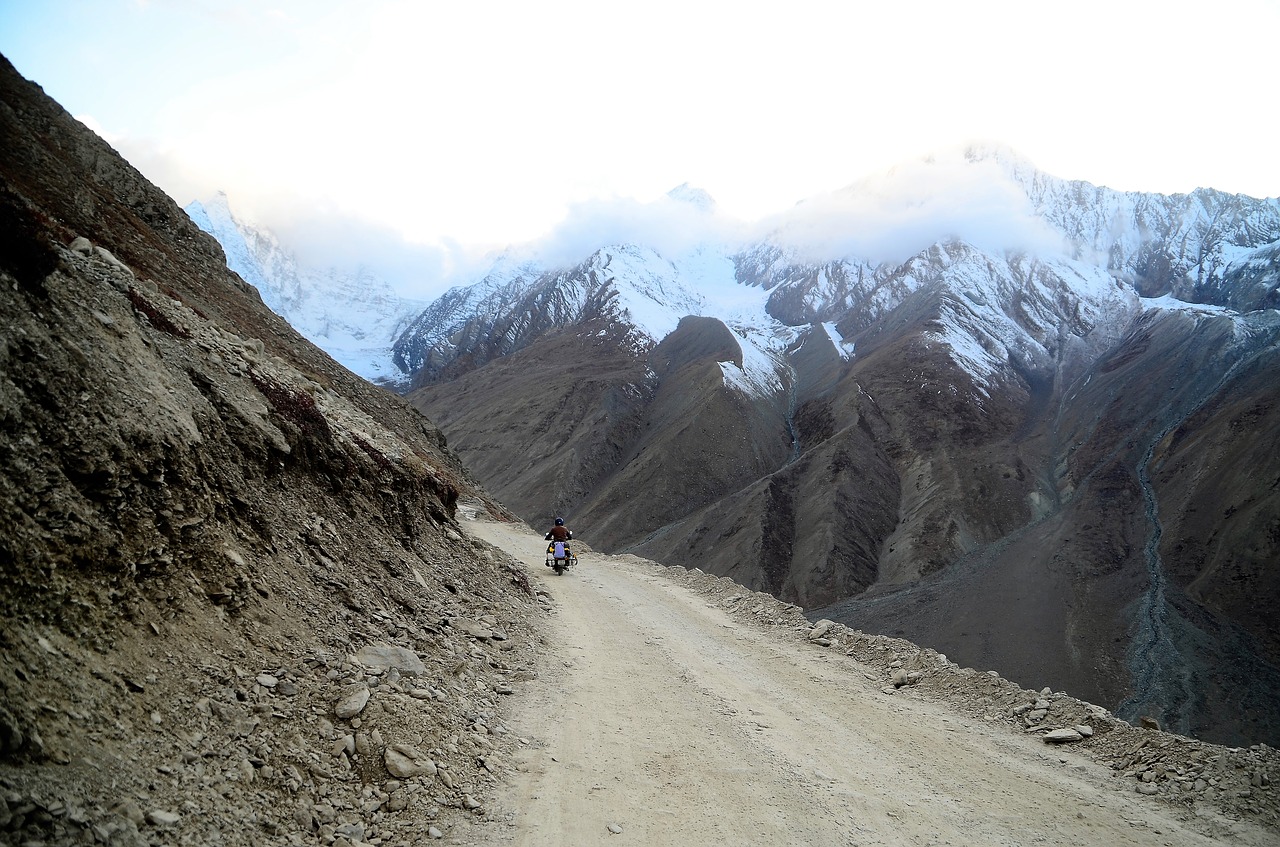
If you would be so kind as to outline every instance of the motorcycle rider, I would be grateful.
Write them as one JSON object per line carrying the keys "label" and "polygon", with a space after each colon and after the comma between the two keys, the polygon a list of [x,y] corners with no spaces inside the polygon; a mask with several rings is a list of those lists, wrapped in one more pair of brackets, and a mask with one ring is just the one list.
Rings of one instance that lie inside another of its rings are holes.
{"label": "motorcycle rider", "polygon": [[[545,535],[545,539],[553,544],[557,541],[565,542],[565,550],[566,558],[569,554],[569,548],[567,542],[572,539],[572,532],[566,527],[563,518],[556,517],[552,528]],[[547,565],[550,566],[549,560]]]}
{"label": "motorcycle rider", "polygon": [[572,532],[566,527],[563,519],[557,516],[554,520],[554,526],[545,534],[545,540],[554,541],[567,541],[572,539]]}

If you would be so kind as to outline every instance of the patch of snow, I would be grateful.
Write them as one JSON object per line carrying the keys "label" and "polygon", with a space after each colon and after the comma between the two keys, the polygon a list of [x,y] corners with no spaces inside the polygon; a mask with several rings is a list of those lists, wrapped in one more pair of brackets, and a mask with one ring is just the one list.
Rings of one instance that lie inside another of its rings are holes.
{"label": "patch of snow", "polygon": [[[1111,316],[1135,311],[1137,297],[1119,285],[1106,271],[1068,260],[1017,256],[1000,258],[972,250],[965,256],[954,255],[945,278],[949,295],[943,298],[937,320],[939,328],[926,336],[949,347],[953,361],[967,372],[981,393],[986,393],[992,376],[1009,369],[1011,361],[1019,361],[1026,365],[1051,361],[1060,342],[1069,336],[1085,337]],[[1065,301],[1073,304],[1066,317],[1062,312]]]}
{"label": "patch of snow", "polygon": [[846,341],[837,329],[834,322],[822,322],[818,326],[823,330],[841,359],[848,361],[854,357],[854,353],[855,345],[853,341]]}
{"label": "patch of snow", "polygon": [[346,348],[329,342],[327,347],[322,347],[328,355],[348,370],[371,382],[396,387],[409,385],[409,376],[398,369],[391,360],[389,348],[385,346]]}
{"label": "patch of snow", "polygon": [[1235,311],[1228,308],[1207,304],[1198,304],[1180,300],[1171,295],[1167,294],[1157,298],[1139,298],[1143,309],[1154,309],[1169,310],[1218,315],[1237,315]]}
{"label": "patch of snow", "polygon": [[[1233,321],[1232,332],[1236,341],[1243,341],[1261,334],[1268,335],[1274,333],[1274,328],[1267,326],[1272,322],[1257,312],[1243,314],[1233,309],[1207,304],[1195,304],[1179,300],[1168,294],[1158,298],[1141,298],[1141,304],[1144,309],[1155,309],[1179,312],[1199,318],[1229,318]],[[1259,328],[1258,323],[1265,325]]]}
{"label": "patch of snow", "polygon": [[987,388],[990,378],[1008,361],[995,355],[979,342],[972,329],[972,324],[967,327],[963,325],[955,313],[949,310],[944,312],[940,320],[941,330],[924,334],[929,338],[941,343],[949,348],[952,361],[966,371],[973,380],[980,393],[989,396]]}
{"label": "patch of snow", "polygon": [[739,344],[742,354],[743,363],[741,367],[731,361],[719,363],[726,384],[756,399],[770,400],[781,394],[786,387],[780,374],[786,367],[776,354],[758,346],[741,333],[731,330]]}

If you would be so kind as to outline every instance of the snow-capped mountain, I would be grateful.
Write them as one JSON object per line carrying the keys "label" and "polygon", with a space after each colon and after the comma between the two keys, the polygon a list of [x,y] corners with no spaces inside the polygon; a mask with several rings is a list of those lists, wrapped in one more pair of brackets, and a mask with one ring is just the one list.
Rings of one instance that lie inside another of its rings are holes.
{"label": "snow-capped mountain", "polygon": [[594,319],[625,328],[636,350],[646,352],[677,328],[681,318],[690,315],[721,317],[745,337],[752,336],[767,347],[778,336],[789,339],[794,335],[765,312],[766,293],[737,284],[731,258],[705,249],[669,261],[648,246],[618,245],[598,250],[575,267],[548,271],[533,262],[515,265],[505,260],[475,285],[451,289],[414,320],[395,343],[395,363],[410,374],[443,373],[462,356],[471,367],[517,350],[546,332]]}
{"label": "snow-capped mountain", "polygon": [[[556,266],[507,256],[475,284],[455,288],[423,312],[395,342],[396,363],[414,375],[412,401],[442,426],[452,445],[503,503],[534,522],[555,511],[590,529],[591,544],[719,573],[862,628],[901,634],[1034,685],[1053,684],[1136,715],[1150,712],[1175,729],[1226,739],[1280,738],[1280,712],[1263,702],[1280,694],[1280,640],[1268,612],[1280,599],[1275,562],[1280,560],[1280,460],[1272,445],[1280,433],[1280,203],[1205,190],[1171,196],[1123,192],[1048,176],[1006,149],[977,147],[910,165],[798,206],[752,238],[728,239],[720,229],[671,243],[622,239]],[[688,228],[715,205],[686,186],[673,193]]]}
{"label": "snow-capped mountain", "polygon": [[[395,361],[406,373],[435,375],[460,356],[474,365],[513,351],[553,327],[563,327],[598,314],[626,322],[655,345],[686,315],[715,316],[780,348],[794,340],[792,329],[838,320],[849,330],[859,330],[884,316],[923,286],[944,281],[966,305],[950,309],[951,322],[967,320],[961,312],[986,311],[973,338],[944,333],[976,364],[974,345],[1004,337],[1002,357],[1048,343],[1057,326],[1078,331],[1119,310],[1138,308],[1138,298],[1169,294],[1182,301],[1251,309],[1280,305],[1275,282],[1280,273],[1280,200],[1256,200],[1209,191],[1170,196],[1119,192],[1049,177],[1009,150],[974,146],[963,157],[1026,203],[1026,228],[1036,227],[1051,249],[1029,254],[1012,239],[1008,249],[996,249],[961,238],[940,237],[902,263],[848,255],[820,262],[807,261],[787,225],[751,244],[708,243],[678,255],[662,255],[650,245],[621,243],[598,251],[574,267],[550,269],[505,258],[480,282],[451,290],[420,315],[395,342]],[[668,195],[711,210],[715,203],[698,190],[683,185]],[[856,185],[840,193],[855,202],[859,191],[894,191],[893,185]],[[988,321],[1016,299],[1017,314]]]}
{"label": "snow-capped mountain", "polygon": [[257,289],[265,304],[311,341],[351,371],[371,381],[395,387],[405,381],[403,371],[392,365],[391,344],[427,304],[397,296],[388,284],[363,267],[350,271],[334,268],[319,268],[306,266],[269,231],[241,221],[232,213],[227,196],[220,192],[209,201],[191,203],[185,211],[199,227],[219,241],[226,255],[228,266]]}

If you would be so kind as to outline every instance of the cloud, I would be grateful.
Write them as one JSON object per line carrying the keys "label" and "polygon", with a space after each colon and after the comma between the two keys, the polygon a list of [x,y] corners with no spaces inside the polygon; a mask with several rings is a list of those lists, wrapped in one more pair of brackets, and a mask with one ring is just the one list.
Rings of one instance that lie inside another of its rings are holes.
{"label": "cloud", "polygon": [[[1017,174],[1033,171],[1033,166],[1005,149],[969,146],[913,160],[834,192],[815,196],[781,213],[751,224],[725,215],[687,186],[662,197],[647,202],[621,196],[570,203],[562,219],[544,236],[509,248],[514,256],[533,259],[545,267],[567,267],[610,245],[629,243],[650,246],[669,259],[684,255],[703,243],[730,248],[766,239],[791,250],[802,260],[820,262],[851,258],[877,263],[901,263],[941,240],[961,240],[989,252],[1019,251],[1046,252],[1062,249],[1062,237],[1036,216]],[[356,214],[331,199],[276,192],[264,184],[256,192],[227,188],[237,216],[273,231],[308,266],[352,271],[362,266],[389,283],[402,297],[431,300],[453,285],[468,284],[483,275],[493,261],[494,245],[477,246],[439,237],[432,242],[416,242],[397,227]],[[155,145],[117,137],[108,139],[182,206],[194,199],[206,199],[224,187],[244,184],[229,172],[223,185],[213,170],[191,171],[177,155]]]}
{"label": "cloud", "polygon": [[297,257],[301,264],[315,268],[334,268],[350,271],[363,268],[389,284],[399,295],[407,298],[429,300],[442,293],[449,279],[460,272],[465,253],[457,246],[414,243],[387,226],[339,211],[318,208],[311,209],[277,210],[266,225]]}
{"label": "cloud", "polygon": [[1061,250],[1063,238],[1035,215],[1029,198],[1013,174],[1030,166],[1008,153],[986,149],[978,159],[970,158],[975,148],[969,147],[913,161],[861,181],[842,190],[812,198],[783,213],[762,222],[772,240],[795,250],[802,258],[817,262],[846,258],[898,264],[941,240],[961,240],[988,252]]}
{"label": "cloud", "polygon": [[319,270],[334,269],[348,273],[364,270],[385,282],[402,298],[424,301],[433,300],[454,284],[468,284],[479,278],[492,264],[494,255],[456,242],[419,243],[411,240],[392,227],[327,205],[267,204],[243,215],[232,196],[233,211],[240,220],[271,231],[285,248],[294,254],[301,265]]}
{"label": "cloud", "polygon": [[996,146],[972,144],[908,162],[837,191],[815,196],[785,211],[752,223],[736,220],[693,202],[681,202],[668,195],[648,203],[621,197],[573,204],[562,221],[546,236],[520,248],[551,268],[575,264],[600,248],[619,243],[637,243],[652,246],[663,256],[676,257],[706,242],[733,247],[766,240],[794,251],[802,261],[822,262],[853,258],[876,263],[901,263],[938,242],[957,239],[994,254],[1007,251],[1054,252],[1063,250],[1063,237],[1036,215],[1020,177],[1034,172],[1034,166],[1011,151]]}
{"label": "cloud", "polygon": [[571,205],[565,217],[545,237],[520,247],[521,252],[530,253],[546,266],[558,267],[575,264],[603,247],[619,244],[639,244],[649,246],[665,257],[672,258],[685,254],[701,244],[737,244],[745,234],[744,225],[717,212],[696,190],[681,186],[682,201],[667,194],[649,203],[627,198],[596,199]]}
{"label": "cloud", "polygon": [[105,133],[91,115],[77,117],[121,152],[125,158],[183,208],[194,200],[206,201],[225,190],[236,218],[272,232],[303,265],[318,269],[334,268],[351,273],[362,267],[385,281],[401,296],[412,299],[431,300],[457,281],[468,281],[485,267],[489,260],[481,249],[450,241],[417,243],[390,225],[358,215],[325,199],[273,191],[270,185],[259,185],[257,190],[247,189],[234,172],[188,167],[186,158],[167,148],[145,140]]}

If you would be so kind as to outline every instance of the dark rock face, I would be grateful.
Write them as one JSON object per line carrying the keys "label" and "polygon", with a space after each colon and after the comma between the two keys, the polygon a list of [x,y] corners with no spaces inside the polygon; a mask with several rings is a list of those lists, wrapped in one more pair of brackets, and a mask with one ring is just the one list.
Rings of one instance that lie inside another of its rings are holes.
{"label": "dark rock face", "polygon": [[413,395],[416,406],[435,410],[466,447],[473,471],[502,485],[495,495],[536,526],[570,510],[591,489],[609,476],[640,426],[640,412],[652,398],[642,365],[589,323],[579,329],[549,336],[532,346],[453,381],[421,390]]}
{"label": "dark rock face", "polygon": [[[526,596],[515,588],[506,562],[462,538],[454,515],[463,496],[501,514],[446,447],[439,430],[402,400],[347,373],[264,308],[252,290],[226,268],[219,246],[106,145],[0,60],[0,555],[0,777],[9,792],[0,839],[8,843],[147,843],[137,827],[162,826],[183,842],[240,844],[311,838],[324,820],[312,811],[323,794],[359,810],[362,791],[388,782],[381,749],[409,737],[439,748],[473,705],[420,705],[385,667],[372,674],[346,656],[371,643],[422,655],[426,674],[441,675],[470,649],[467,636],[440,629],[442,619],[493,614],[507,632],[522,632]],[[371,687],[359,747],[331,752],[347,731],[333,705],[347,684]],[[379,824],[389,839],[422,832],[426,811],[399,797],[408,817]],[[473,756],[459,755],[454,776],[462,786],[477,776]],[[491,670],[466,661],[480,687],[492,686]],[[193,789],[216,771],[221,792]]]}
{"label": "dark rock face", "polygon": [[[252,289],[225,268],[219,246],[124,161],[5,65],[0,141],[4,148],[3,216],[15,225],[5,231],[17,247],[0,257],[11,284],[5,286],[6,467],[9,560],[99,561],[155,556],[181,541],[200,550],[198,537],[236,515],[249,526],[269,523],[244,504],[268,501],[265,492],[293,473],[343,498],[382,500],[383,473],[405,488],[405,500],[422,500],[421,520],[449,521],[459,492],[473,489],[435,427],[392,396],[346,373],[262,306]],[[335,431],[328,409],[340,392],[345,416],[365,414],[380,422],[362,437],[349,431],[354,416]],[[97,237],[75,251],[66,246],[82,232]],[[391,462],[378,450],[393,443],[404,453]],[[409,538],[422,533],[414,518],[401,526]],[[415,474],[404,459],[417,453],[423,466]]]}
{"label": "dark rock face", "polygon": [[[1032,513],[1014,511],[986,531],[987,542],[956,552],[944,571],[896,591],[886,589],[844,601],[823,614],[945,645],[954,655],[1036,678],[1047,674],[1089,699],[1118,705],[1123,715],[1153,714],[1180,732],[1239,740],[1274,737],[1277,727],[1273,700],[1280,689],[1274,623],[1277,501],[1273,395],[1260,375],[1277,373],[1275,314],[1259,313],[1244,338],[1231,318],[1221,314],[1145,313],[1096,366],[1056,393],[1055,415],[1012,444],[1036,508]],[[993,508],[990,498],[982,497],[969,510]]]}

